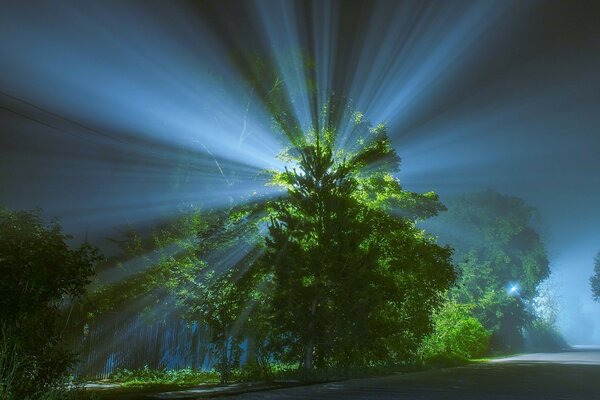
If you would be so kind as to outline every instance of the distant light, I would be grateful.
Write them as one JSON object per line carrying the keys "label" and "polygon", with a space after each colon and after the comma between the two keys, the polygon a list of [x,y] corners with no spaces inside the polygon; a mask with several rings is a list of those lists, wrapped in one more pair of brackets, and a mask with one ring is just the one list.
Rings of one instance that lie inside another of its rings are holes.
{"label": "distant light", "polygon": [[510,295],[518,295],[519,289],[519,285],[516,283],[510,283],[507,288],[507,294]]}

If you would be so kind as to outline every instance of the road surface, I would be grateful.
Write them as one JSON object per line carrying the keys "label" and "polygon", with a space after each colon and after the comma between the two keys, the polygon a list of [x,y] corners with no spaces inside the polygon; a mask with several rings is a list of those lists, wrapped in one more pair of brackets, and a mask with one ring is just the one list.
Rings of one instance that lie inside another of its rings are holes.
{"label": "road surface", "polygon": [[600,349],[577,349],[570,352],[530,354],[495,360],[491,362],[474,365],[378,378],[356,380],[243,394],[226,398],[233,400],[280,400],[304,399],[348,400],[361,399],[384,400],[388,399],[433,400],[441,399],[448,400],[494,400],[499,399],[532,400],[575,399],[600,400]]}

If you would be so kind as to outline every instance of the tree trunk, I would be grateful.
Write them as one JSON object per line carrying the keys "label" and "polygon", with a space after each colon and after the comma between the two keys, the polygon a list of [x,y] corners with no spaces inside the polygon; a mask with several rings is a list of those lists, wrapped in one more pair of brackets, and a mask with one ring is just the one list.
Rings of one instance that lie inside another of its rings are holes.
{"label": "tree trunk", "polygon": [[304,364],[304,369],[309,370],[313,369],[313,361],[314,343],[314,339],[310,338],[307,343],[305,347]]}
{"label": "tree trunk", "polygon": [[221,352],[221,383],[228,383],[229,377],[229,372],[228,347],[228,337],[226,333],[224,333],[224,337],[222,341]]}
{"label": "tree trunk", "polygon": [[315,325],[316,309],[317,301],[315,297],[311,303],[310,313],[311,319],[309,323],[308,330],[308,339],[305,348],[304,355],[303,366],[305,370],[311,370],[313,367],[313,355],[315,347]]}

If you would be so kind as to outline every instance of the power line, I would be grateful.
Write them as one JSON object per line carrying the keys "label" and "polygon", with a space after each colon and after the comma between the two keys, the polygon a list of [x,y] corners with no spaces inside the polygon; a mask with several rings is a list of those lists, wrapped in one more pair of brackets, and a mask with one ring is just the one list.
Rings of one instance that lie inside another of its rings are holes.
{"label": "power line", "polygon": [[[118,141],[123,143],[127,143],[121,139],[85,125],[79,122],[43,108],[23,99],[4,92],[0,90],[0,94],[6,97],[19,102],[53,117],[64,121],[83,129],[109,139]],[[31,116],[22,113],[6,106],[0,104],[0,108],[24,118],[50,128],[70,135],[79,138],[80,136],[66,130],[53,125]]]}

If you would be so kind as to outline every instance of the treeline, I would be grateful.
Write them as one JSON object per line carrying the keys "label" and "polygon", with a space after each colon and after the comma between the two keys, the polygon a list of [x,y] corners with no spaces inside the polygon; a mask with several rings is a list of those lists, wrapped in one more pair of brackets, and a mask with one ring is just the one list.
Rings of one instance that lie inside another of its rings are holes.
{"label": "treeline", "polygon": [[[503,195],[493,190],[486,190],[452,198],[446,202],[448,211],[425,223],[423,227],[454,249],[453,259],[458,278],[454,286],[447,293],[447,310],[440,313],[437,323],[450,324],[451,320],[457,320],[456,311],[461,310],[479,321],[490,334],[489,348],[486,352],[492,354],[505,354],[528,350],[548,351],[568,347],[555,328],[558,305],[555,296],[547,282],[550,274],[547,252],[535,225],[539,218],[536,210],[517,197]],[[442,361],[458,357],[460,350],[443,352],[440,348],[437,355],[431,356]],[[461,342],[460,334],[445,336],[450,339],[449,349]]]}
{"label": "treeline", "polygon": [[191,323],[198,323],[208,327],[214,357],[223,381],[228,381],[232,369],[240,367],[241,343],[247,343],[246,368],[254,368],[264,377],[274,362],[297,365],[308,377],[317,368],[349,368],[414,362],[422,340],[431,330],[431,314],[445,302],[444,293],[455,280],[450,248],[438,246],[433,238],[417,227],[418,222],[437,214],[443,207],[434,193],[422,195],[404,191],[392,174],[398,171],[399,160],[383,126],[371,127],[357,114],[353,114],[356,140],[364,144],[353,151],[334,151],[335,133],[333,127],[307,135],[281,155],[294,168],[271,172],[271,183],[285,189],[286,195],[276,199],[251,199],[246,203],[223,211],[195,212],[156,232],[144,241],[132,233],[121,245],[129,258],[123,265],[138,257],[158,257],[152,266],[112,284],[99,287],[88,298],[88,316],[119,307],[144,293],[170,301],[174,311]]}
{"label": "treeline", "polygon": [[[172,314],[206,329],[212,355],[223,382],[230,381],[233,369],[245,368],[253,378],[269,378],[273,364],[293,365],[308,380],[317,369],[345,369],[460,362],[492,352],[512,352],[523,348],[526,337],[536,336],[553,342],[552,318],[540,311],[539,286],[549,275],[546,251],[531,221],[536,211],[519,199],[488,191],[471,194],[448,201],[448,211],[435,193],[418,194],[404,190],[396,176],[400,161],[383,125],[370,126],[359,113],[329,104],[313,132],[284,132],[290,145],[279,157],[289,166],[284,171],[266,171],[272,184],[284,192],[278,199],[254,194],[223,210],[192,210],[144,235],[129,230],[118,243],[122,254],[102,262],[97,251],[87,243],[72,251],[57,223],[44,224],[38,214],[1,210],[0,271],[6,279],[2,279],[2,348],[0,352],[3,396],[23,398],[63,380],[73,360],[69,352],[47,349],[63,349],[67,333],[83,336],[91,323],[110,312],[145,315],[154,322]],[[338,127],[340,118],[350,121],[346,141],[354,144],[349,148],[339,147]],[[45,335],[33,336],[26,333],[34,328]],[[87,287],[95,264],[97,276]]]}

